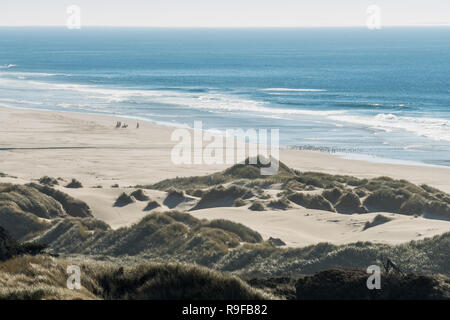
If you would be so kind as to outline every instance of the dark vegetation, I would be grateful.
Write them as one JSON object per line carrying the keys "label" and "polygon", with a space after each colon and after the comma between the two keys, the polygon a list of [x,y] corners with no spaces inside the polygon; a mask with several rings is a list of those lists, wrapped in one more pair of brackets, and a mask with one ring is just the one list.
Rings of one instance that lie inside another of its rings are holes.
{"label": "dark vegetation", "polygon": [[239,198],[236,199],[233,204],[234,207],[241,207],[246,205],[245,199],[244,201],[243,199],[239,197]]}
{"label": "dark vegetation", "polygon": [[21,239],[24,237],[29,237],[48,228],[51,224],[50,220],[68,216],[81,217],[92,217],[91,211],[87,204],[53,188],[32,183],[27,185],[0,184],[0,225],[8,230],[14,238]]}
{"label": "dark vegetation", "polygon": [[138,266],[129,268],[113,267],[103,272],[97,276],[97,280],[102,292],[101,296],[107,299],[158,300],[177,300],[181,299],[198,300],[254,300],[267,299],[269,296],[252,288],[239,278],[210,270],[196,266],[176,264],[144,264]]}
{"label": "dark vegetation", "polygon": [[144,207],[144,211],[150,211],[159,207],[161,207],[161,206],[158,202],[153,200],[154,201],[149,201],[145,208]]}
{"label": "dark vegetation", "polygon": [[124,192],[119,195],[114,204],[114,206],[118,207],[122,207],[135,202],[135,201],[134,197],[130,196]]}
{"label": "dark vegetation", "polygon": [[[102,299],[171,300],[223,300],[254,300],[269,299],[273,297],[260,290],[252,288],[238,277],[193,265],[169,263],[160,264],[149,262],[123,267],[119,264],[81,261],[70,261],[40,255],[36,256],[25,256],[12,258],[0,264],[0,300],[12,299],[31,300],[44,299],[48,300],[61,299],[73,300],[86,299]],[[81,290],[71,290],[66,287],[67,275],[67,266],[75,263],[80,266],[83,273]]]}
{"label": "dark vegetation", "polygon": [[30,183],[32,184],[26,185],[34,188],[44,194],[51,197],[60,203],[68,215],[75,217],[92,217],[92,212],[88,205],[84,202],[80,200],[76,199],[72,197],[67,194],[55,189],[45,186],[41,186],[36,184]]}
{"label": "dark vegetation", "polygon": [[296,287],[296,298],[301,300],[386,300],[437,299],[450,299],[450,291],[439,283],[436,278],[429,276],[417,274],[411,274],[403,275],[395,272],[383,273],[381,289],[377,290],[368,290],[366,283],[368,276],[365,270],[359,269],[351,269],[338,268],[334,269],[322,271],[314,275],[304,277],[298,280]]}
{"label": "dark vegetation", "polygon": [[290,203],[288,199],[283,197],[279,199],[270,201],[268,205],[268,207],[275,209],[279,209],[283,210],[287,209],[291,207]]}
{"label": "dark vegetation", "polygon": [[41,253],[46,247],[45,245],[38,243],[33,243],[35,242],[21,244],[16,241],[3,227],[0,227],[0,261],[5,261],[19,255],[27,254],[31,255],[35,255]]}
{"label": "dark vegetation", "polygon": [[340,196],[337,201],[335,205],[335,209],[340,213],[345,213],[349,214],[356,213],[367,213],[368,209],[364,206],[362,204],[359,197],[353,192],[349,191]]}
{"label": "dark vegetation", "polygon": [[248,199],[254,196],[253,192],[250,189],[233,185],[226,188],[222,186],[214,187],[205,191],[200,200],[191,210],[195,210],[214,207],[218,207],[233,206],[237,199]]}
{"label": "dark vegetation", "polygon": [[39,179],[39,183],[43,185],[46,185],[52,187],[56,185],[59,185],[59,183],[57,179],[48,176],[44,176]]}
{"label": "dark vegetation", "polygon": [[129,195],[133,197],[137,200],[140,201],[148,201],[149,199],[149,198],[144,192],[142,189],[138,189],[136,190]]}
{"label": "dark vegetation", "polygon": [[255,200],[249,208],[250,210],[255,211],[265,211],[266,209],[265,205],[260,201],[258,199],[256,202]]}
{"label": "dark vegetation", "polygon": [[81,188],[83,187],[82,183],[77,180],[77,179],[74,178],[64,187],[69,188]]}
{"label": "dark vegetation", "polygon": [[56,199],[41,192],[32,185],[24,185],[0,184],[0,204],[20,209],[22,211],[31,213],[38,217],[48,219],[60,216],[64,216],[65,214],[64,210],[61,205]]}
{"label": "dark vegetation", "polygon": [[332,204],[321,195],[313,194],[314,195],[299,193],[294,193],[290,195],[289,194],[288,199],[291,201],[299,205],[309,209],[314,209],[330,211],[335,212],[335,210]]}
{"label": "dark vegetation", "polygon": [[171,209],[172,209],[185,202],[188,202],[194,200],[193,198],[186,196],[183,190],[179,190],[174,188],[169,188],[167,191],[167,196],[165,200],[163,202],[164,205]]}
{"label": "dark vegetation", "polygon": [[197,219],[186,213],[173,211],[162,213],[158,212],[147,215],[138,223],[133,226],[112,230],[104,223],[93,219],[63,219],[38,238],[40,242],[47,243],[54,252],[63,253],[116,256],[133,255],[145,255],[153,257],[165,257],[171,260],[192,261],[208,266],[228,253],[230,249],[239,247],[241,243],[262,243],[262,238],[258,233],[241,224],[223,220],[204,221]]}
{"label": "dark vegetation", "polygon": [[372,227],[386,223],[393,220],[380,214],[379,214],[374,217],[373,221],[369,222],[365,222],[367,223],[365,224],[363,230],[365,230]]}

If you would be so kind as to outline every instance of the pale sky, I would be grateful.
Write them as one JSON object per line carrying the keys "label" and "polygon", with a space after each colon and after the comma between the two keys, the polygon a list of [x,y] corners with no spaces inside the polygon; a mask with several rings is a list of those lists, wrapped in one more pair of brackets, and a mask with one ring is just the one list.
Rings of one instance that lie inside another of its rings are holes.
{"label": "pale sky", "polygon": [[172,27],[304,27],[327,26],[365,26],[367,18],[366,10],[369,5],[378,5],[381,10],[381,26],[422,25],[450,25],[450,0],[288,0],[131,0],[41,0],[37,1],[23,0],[0,0],[0,26],[66,26],[67,15],[66,8],[70,5],[78,5],[81,9],[81,26],[149,26]]}

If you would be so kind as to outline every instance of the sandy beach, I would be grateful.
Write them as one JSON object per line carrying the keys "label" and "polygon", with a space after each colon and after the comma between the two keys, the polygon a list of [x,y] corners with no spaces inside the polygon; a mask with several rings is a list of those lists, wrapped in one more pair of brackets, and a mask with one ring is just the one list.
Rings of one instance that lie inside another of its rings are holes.
{"label": "sandy beach", "polygon": [[[74,189],[59,187],[69,194],[86,202],[91,207],[95,217],[108,223],[114,228],[131,225],[147,214],[143,209],[143,202],[120,208],[111,205],[121,192],[129,190],[129,186],[154,183],[168,178],[204,175],[223,170],[231,165],[176,165],[171,162],[170,154],[174,143],[170,139],[173,128],[158,126],[150,122],[139,121],[140,127],[136,130],[136,120],[105,115],[19,109],[0,107],[0,128],[1,132],[0,147],[5,152],[0,152],[0,171],[9,176],[0,178],[0,182],[25,183],[35,181],[43,176],[59,177],[66,181],[75,178],[83,183],[84,188]],[[190,212],[198,218],[212,219],[221,218],[239,222],[261,233],[266,240],[269,236],[282,238],[289,246],[299,247],[320,242],[347,243],[361,240],[389,243],[399,243],[436,235],[450,230],[450,222],[446,221],[387,214],[392,216],[393,221],[362,232],[361,229],[365,222],[372,220],[375,214],[357,215],[346,215],[296,207],[285,211],[270,210],[260,213],[251,212],[246,207],[204,209]],[[344,159],[323,152],[281,149],[279,159],[290,167],[303,171],[314,171],[368,178],[383,176],[407,180],[417,184],[426,184],[450,193],[450,168],[386,164]],[[163,199],[164,192],[151,190],[147,192],[154,199]],[[117,120],[129,124],[128,128],[115,129]],[[112,188],[113,184],[118,184],[119,188]]]}

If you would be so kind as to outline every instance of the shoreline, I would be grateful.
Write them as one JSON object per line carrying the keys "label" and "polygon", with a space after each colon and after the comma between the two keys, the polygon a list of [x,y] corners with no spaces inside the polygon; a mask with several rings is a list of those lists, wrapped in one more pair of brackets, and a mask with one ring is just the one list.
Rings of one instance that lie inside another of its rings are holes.
{"label": "shoreline", "polygon": [[[372,155],[368,154],[348,152],[331,152],[320,150],[322,148],[312,149],[306,149],[301,146],[295,145],[280,145],[280,150],[295,150],[303,152],[316,152],[345,160],[360,161],[379,164],[390,165],[412,166],[419,167],[429,167],[446,169],[450,169],[450,165],[448,166],[428,163],[420,161],[399,159]],[[174,130],[177,129],[186,129],[192,131],[193,127],[185,124],[177,123],[173,123],[157,121],[137,116],[127,115],[118,115],[110,113],[95,112],[67,111],[63,110],[41,109],[0,105],[0,109],[5,108],[15,110],[27,110],[39,112],[50,112],[85,115],[97,117],[99,116],[139,121],[151,124],[156,127],[167,128]],[[217,130],[211,129],[201,129],[202,132],[214,132]],[[0,148],[0,151],[10,151],[12,148]],[[326,149],[333,149],[330,147],[326,147]]]}
{"label": "shoreline", "polygon": [[[7,117],[0,120],[4,141],[0,149],[4,151],[2,157],[20,152],[48,150],[50,152],[60,150],[73,152],[86,150],[97,151],[101,149],[120,150],[139,150],[143,152],[147,150],[163,149],[166,159],[162,168],[166,167],[170,160],[170,150],[175,144],[170,138],[171,132],[177,128],[157,124],[153,121],[140,119],[141,123],[140,129],[136,130],[132,127],[124,129],[114,129],[115,121],[129,121],[138,119],[117,115],[64,111],[41,110],[0,106],[0,111],[7,112]],[[426,183],[450,193],[450,167],[422,164],[406,164],[388,163],[347,158],[336,154],[312,150],[300,150],[286,146],[280,146],[280,160],[289,166],[302,171],[316,171],[334,174],[353,175],[360,178],[382,176],[389,176],[393,178],[409,180],[415,184]],[[225,169],[230,166],[226,164],[200,165],[178,165],[172,164],[167,177],[160,175],[164,179],[174,177],[172,173],[185,176],[209,173]],[[41,142],[32,141],[23,136],[26,132],[33,131],[32,137],[41,136]],[[20,130],[14,126],[13,122],[26,125]],[[57,127],[69,126],[62,133]],[[19,138],[11,132],[21,133],[23,137]],[[14,170],[11,174],[20,176],[20,172]],[[158,181],[162,179],[149,179],[148,183]],[[40,119],[48,124],[43,126],[39,124]],[[41,176],[32,175],[27,177],[36,179]],[[133,184],[143,184],[142,179]],[[4,167],[3,172],[8,173],[8,168]],[[55,132],[60,139],[54,139]],[[72,146],[67,145],[68,141],[72,142]],[[71,172],[70,168],[66,168],[66,172]],[[82,127],[89,123],[88,128]],[[188,166],[193,170],[186,170]],[[121,137],[118,133],[124,133]],[[58,144],[60,140],[64,141]]]}

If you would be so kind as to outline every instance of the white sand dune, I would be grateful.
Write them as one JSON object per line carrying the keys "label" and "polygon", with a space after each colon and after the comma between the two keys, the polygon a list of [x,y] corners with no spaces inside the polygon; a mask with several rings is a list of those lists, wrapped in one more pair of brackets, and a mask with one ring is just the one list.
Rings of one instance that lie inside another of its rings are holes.
{"label": "white sand dune", "polygon": [[317,210],[298,208],[285,211],[268,211],[256,212],[248,211],[243,208],[214,208],[189,212],[194,216],[201,219],[226,219],[243,224],[257,231],[266,239],[270,237],[279,238],[292,247],[301,247],[322,242],[329,242],[335,244],[342,244],[363,241],[394,244],[421,239],[450,231],[450,221],[435,220],[389,213],[381,213],[392,220],[383,224],[363,230],[364,224],[368,221],[372,221],[375,216],[380,213],[358,214],[349,215]]}

